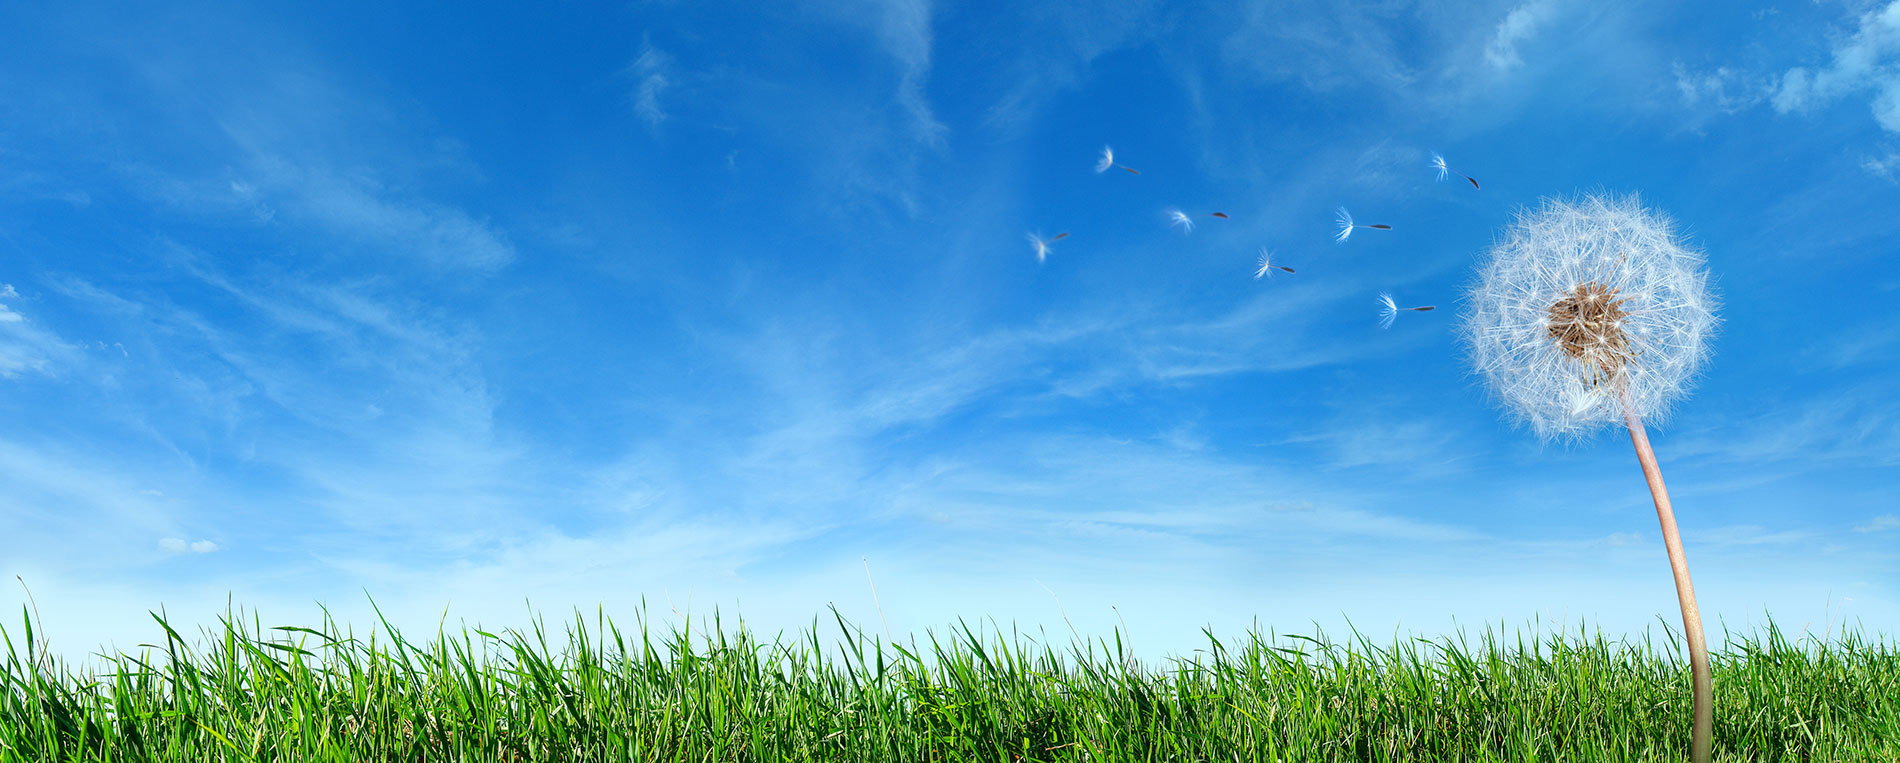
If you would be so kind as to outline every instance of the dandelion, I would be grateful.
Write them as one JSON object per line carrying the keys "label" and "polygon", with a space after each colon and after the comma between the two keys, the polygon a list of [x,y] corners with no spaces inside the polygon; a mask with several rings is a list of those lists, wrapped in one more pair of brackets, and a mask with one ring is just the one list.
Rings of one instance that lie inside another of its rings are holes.
{"label": "dandelion", "polygon": [[1171,225],[1181,227],[1185,233],[1191,233],[1193,229],[1193,220],[1185,213],[1178,209],[1168,210],[1168,215]]}
{"label": "dandelion", "polygon": [[1271,277],[1273,270],[1279,270],[1292,274],[1296,272],[1291,268],[1271,263],[1271,254],[1267,248],[1263,247],[1259,250],[1258,268],[1254,274],[1254,278],[1258,279],[1264,276]]}
{"label": "dandelion", "polygon": [[1119,168],[1133,174],[1140,174],[1139,170],[1115,162],[1112,148],[1105,146],[1101,156],[1095,168],[1095,172],[1102,173],[1111,168]]}
{"label": "dandelion", "polygon": [[1432,166],[1438,170],[1437,180],[1441,181],[1445,180],[1448,174],[1457,174],[1471,183],[1475,189],[1481,189],[1478,182],[1473,178],[1467,175],[1449,169],[1445,160],[1440,154],[1434,153],[1433,156]]}
{"label": "dandelion", "polygon": [[1346,242],[1355,228],[1368,228],[1382,230],[1392,230],[1392,226],[1381,224],[1366,225],[1362,224],[1356,224],[1348,211],[1343,206],[1337,209],[1337,220],[1339,232],[1336,236],[1336,241],[1340,243]]}
{"label": "dandelion", "polygon": [[1580,439],[1608,425],[1626,426],[1653,498],[1676,585],[1691,662],[1694,715],[1691,750],[1695,763],[1708,762],[1713,713],[1712,686],[1703,631],[1672,508],[1643,422],[1663,421],[1671,404],[1682,397],[1709,353],[1706,342],[1718,324],[1702,256],[1679,242],[1670,219],[1642,207],[1636,196],[1620,198],[1590,195],[1573,202],[1547,199],[1539,209],[1523,213],[1492,249],[1470,293],[1463,331],[1475,367],[1513,416],[1547,439]]}
{"label": "dandelion", "polygon": [[1399,312],[1406,311],[1426,312],[1435,310],[1435,306],[1399,307],[1389,293],[1381,292],[1378,298],[1381,305],[1380,324],[1381,328],[1388,329],[1392,326]]}
{"label": "dandelion", "polygon": [[1026,234],[1035,251],[1039,263],[1044,262],[1051,249],[1051,244],[1068,236],[1068,232],[1064,232],[1045,240],[1035,233]]}

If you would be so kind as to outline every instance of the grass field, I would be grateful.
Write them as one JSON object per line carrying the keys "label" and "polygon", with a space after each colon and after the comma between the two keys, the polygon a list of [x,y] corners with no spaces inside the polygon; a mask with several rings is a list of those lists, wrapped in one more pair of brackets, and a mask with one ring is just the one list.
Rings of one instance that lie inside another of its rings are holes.
{"label": "grass field", "polygon": [[[1671,761],[1687,759],[1690,713],[1689,673],[1674,635],[1615,642],[1586,631],[1508,636],[1487,628],[1479,637],[1377,644],[1356,634],[1337,643],[1322,635],[1208,634],[1205,648],[1157,665],[1126,658],[1118,634],[1083,644],[962,625],[895,645],[869,635],[834,614],[809,630],[769,641],[713,618],[686,630],[677,619],[662,628],[640,615],[626,631],[604,616],[577,616],[555,636],[540,622],[528,632],[441,631],[422,641],[383,630],[355,639],[327,618],[318,628],[270,627],[238,614],[190,642],[157,617],[168,639],[134,654],[103,655],[87,670],[48,657],[27,618],[4,634],[8,652],[0,718],[0,761],[312,761],[1356,761]],[[1716,761],[1900,761],[1900,647],[1853,632],[1828,640],[1788,637],[1771,622],[1758,636],[1728,634],[1712,648],[1716,696]]]}

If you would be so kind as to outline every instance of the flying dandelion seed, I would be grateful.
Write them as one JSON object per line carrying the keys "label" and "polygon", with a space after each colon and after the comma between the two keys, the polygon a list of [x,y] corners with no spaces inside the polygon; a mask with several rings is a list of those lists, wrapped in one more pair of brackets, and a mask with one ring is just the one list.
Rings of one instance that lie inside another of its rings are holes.
{"label": "flying dandelion seed", "polygon": [[1271,263],[1271,254],[1267,248],[1261,247],[1258,262],[1258,267],[1253,276],[1257,280],[1263,277],[1271,277],[1275,269],[1291,274],[1296,272],[1291,268]]}
{"label": "flying dandelion seed", "polygon": [[1445,180],[1448,174],[1457,174],[1471,183],[1475,189],[1481,189],[1480,185],[1474,178],[1452,170],[1448,167],[1444,158],[1440,154],[1434,153],[1433,156],[1432,166],[1438,170],[1437,180],[1441,181]]}
{"label": "flying dandelion seed", "polygon": [[1470,292],[1463,330],[1473,365],[1513,417],[1545,439],[1581,439],[1608,425],[1625,425],[1652,494],[1676,586],[1691,663],[1693,699],[1692,762],[1708,763],[1713,717],[1712,684],[1703,629],[1672,508],[1643,422],[1664,420],[1672,403],[1682,398],[1709,354],[1707,341],[1717,328],[1716,299],[1709,287],[1703,256],[1680,243],[1670,219],[1642,207],[1638,198],[1589,195],[1572,202],[1546,198],[1539,209],[1523,212],[1492,249]]}
{"label": "flying dandelion seed", "polygon": [[1208,216],[1225,220],[1226,219],[1230,219],[1229,215],[1223,212],[1211,212]]}
{"label": "flying dandelion seed", "polygon": [[1380,323],[1381,329],[1389,329],[1393,324],[1399,312],[1406,311],[1426,312],[1435,310],[1435,306],[1406,307],[1400,308],[1390,294],[1381,292],[1378,298],[1381,305]]}
{"label": "flying dandelion seed", "polygon": [[1168,212],[1171,225],[1181,227],[1185,233],[1191,233],[1193,229],[1193,221],[1189,216],[1180,210],[1176,209]]}
{"label": "flying dandelion seed", "polygon": [[1067,237],[1070,233],[1064,232],[1045,240],[1035,233],[1026,234],[1031,243],[1039,263],[1044,262],[1051,249],[1051,244]]}
{"label": "flying dandelion seed", "polygon": [[1362,224],[1356,224],[1347,209],[1340,206],[1337,211],[1337,223],[1340,231],[1336,236],[1336,242],[1343,243],[1347,241],[1355,228],[1367,228],[1381,230],[1392,230],[1392,226],[1381,224],[1366,225]]}
{"label": "flying dandelion seed", "polygon": [[1095,168],[1096,173],[1102,173],[1111,168],[1119,168],[1132,174],[1140,174],[1139,170],[1115,162],[1112,148],[1105,146],[1101,156]]}

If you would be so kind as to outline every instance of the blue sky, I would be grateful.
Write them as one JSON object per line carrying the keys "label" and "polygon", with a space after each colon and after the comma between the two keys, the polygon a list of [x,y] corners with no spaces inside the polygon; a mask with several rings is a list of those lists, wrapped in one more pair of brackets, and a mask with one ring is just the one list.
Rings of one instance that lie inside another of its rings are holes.
{"label": "blue sky", "polygon": [[[1585,620],[1615,633],[1679,619],[1656,519],[1626,436],[1550,445],[1509,424],[1464,363],[1456,321],[1478,259],[1516,212],[1549,195],[1638,192],[1706,253],[1724,320],[1699,388],[1653,433],[1710,627],[1860,621],[1869,632],[1900,630],[1900,270],[1900,1],[1649,6],[1556,0],[1348,7],[1334,2],[994,4],[845,0],[762,9],[747,3],[648,3],[495,13],[452,4],[335,3],[320,9],[10,4],[0,16],[0,573],[25,579],[57,647],[75,653],[157,639],[147,610],[208,623],[231,601],[278,623],[315,623],[318,603],[367,626],[366,590],[400,623],[525,624],[527,611],[735,611],[765,630],[800,626],[832,604],[861,625],[878,622],[864,560],[892,630],[920,632],[964,618],[1105,633],[1125,623],[1138,650],[1190,650],[1203,627],[1445,632],[1454,626]],[[1438,308],[1377,327],[1377,293]],[[1334,208],[1395,228],[1332,241]],[[1184,233],[1167,225],[1168,209],[1229,213]],[[1252,278],[1260,246],[1299,273]],[[1435,179],[1434,150],[1484,188]],[[1142,174],[1092,171],[1104,144]],[[1069,232],[1039,264],[1024,235]],[[27,596],[12,580],[0,603],[16,613]]]}

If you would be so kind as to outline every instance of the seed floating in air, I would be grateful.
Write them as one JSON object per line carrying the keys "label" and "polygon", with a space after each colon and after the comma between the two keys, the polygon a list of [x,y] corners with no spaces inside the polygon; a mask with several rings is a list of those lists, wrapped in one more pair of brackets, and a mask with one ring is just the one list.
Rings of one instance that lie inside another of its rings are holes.
{"label": "seed floating in air", "polygon": [[1065,231],[1045,240],[1033,233],[1026,235],[1035,251],[1039,263],[1044,262],[1051,249],[1050,245],[1066,237],[1070,234]]}
{"label": "seed floating in air", "polygon": [[1259,254],[1258,267],[1254,274],[1254,278],[1258,279],[1264,276],[1269,277],[1273,275],[1272,271],[1279,270],[1291,274],[1295,273],[1294,268],[1273,264],[1271,260],[1271,254],[1268,249],[1262,247]]}
{"label": "seed floating in air", "polygon": [[1099,174],[1111,168],[1118,168],[1126,171],[1132,174],[1141,174],[1137,169],[1115,162],[1111,147],[1105,146],[1096,166],[1095,171]]}
{"label": "seed floating in air", "polygon": [[1410,311],[1425,312],[1434,310],[1436,306],[1398,307],[1392,296],[1387,293],[1380,293],[1379,298],[1381,309],[1380,324],[1382,328],[1389,329],[1400,311]]}
{"label": "seed floating in air", "polygon": [[1340,243],[1346,242],[1355,228],[1367,228],[1381,230],[1392,230],[1392,226],[1381,224],[1356,224],[1348,211],[1343,206],[1337,209],[1337,223],[1340,231],[1336,236],[1336,241]]}
{"label": "seed floating in air", "polygon": [[1440,155],[1434,152],[1433,157],[1432,166],[1438,170],[1437,180],[1441,181],[1445,180],[1448,174],[1457,174],[1471,183],[1475,189],[1482,189],[1477,181],[1471,177],[1450,169],[1447,165],[1445,159]]}

